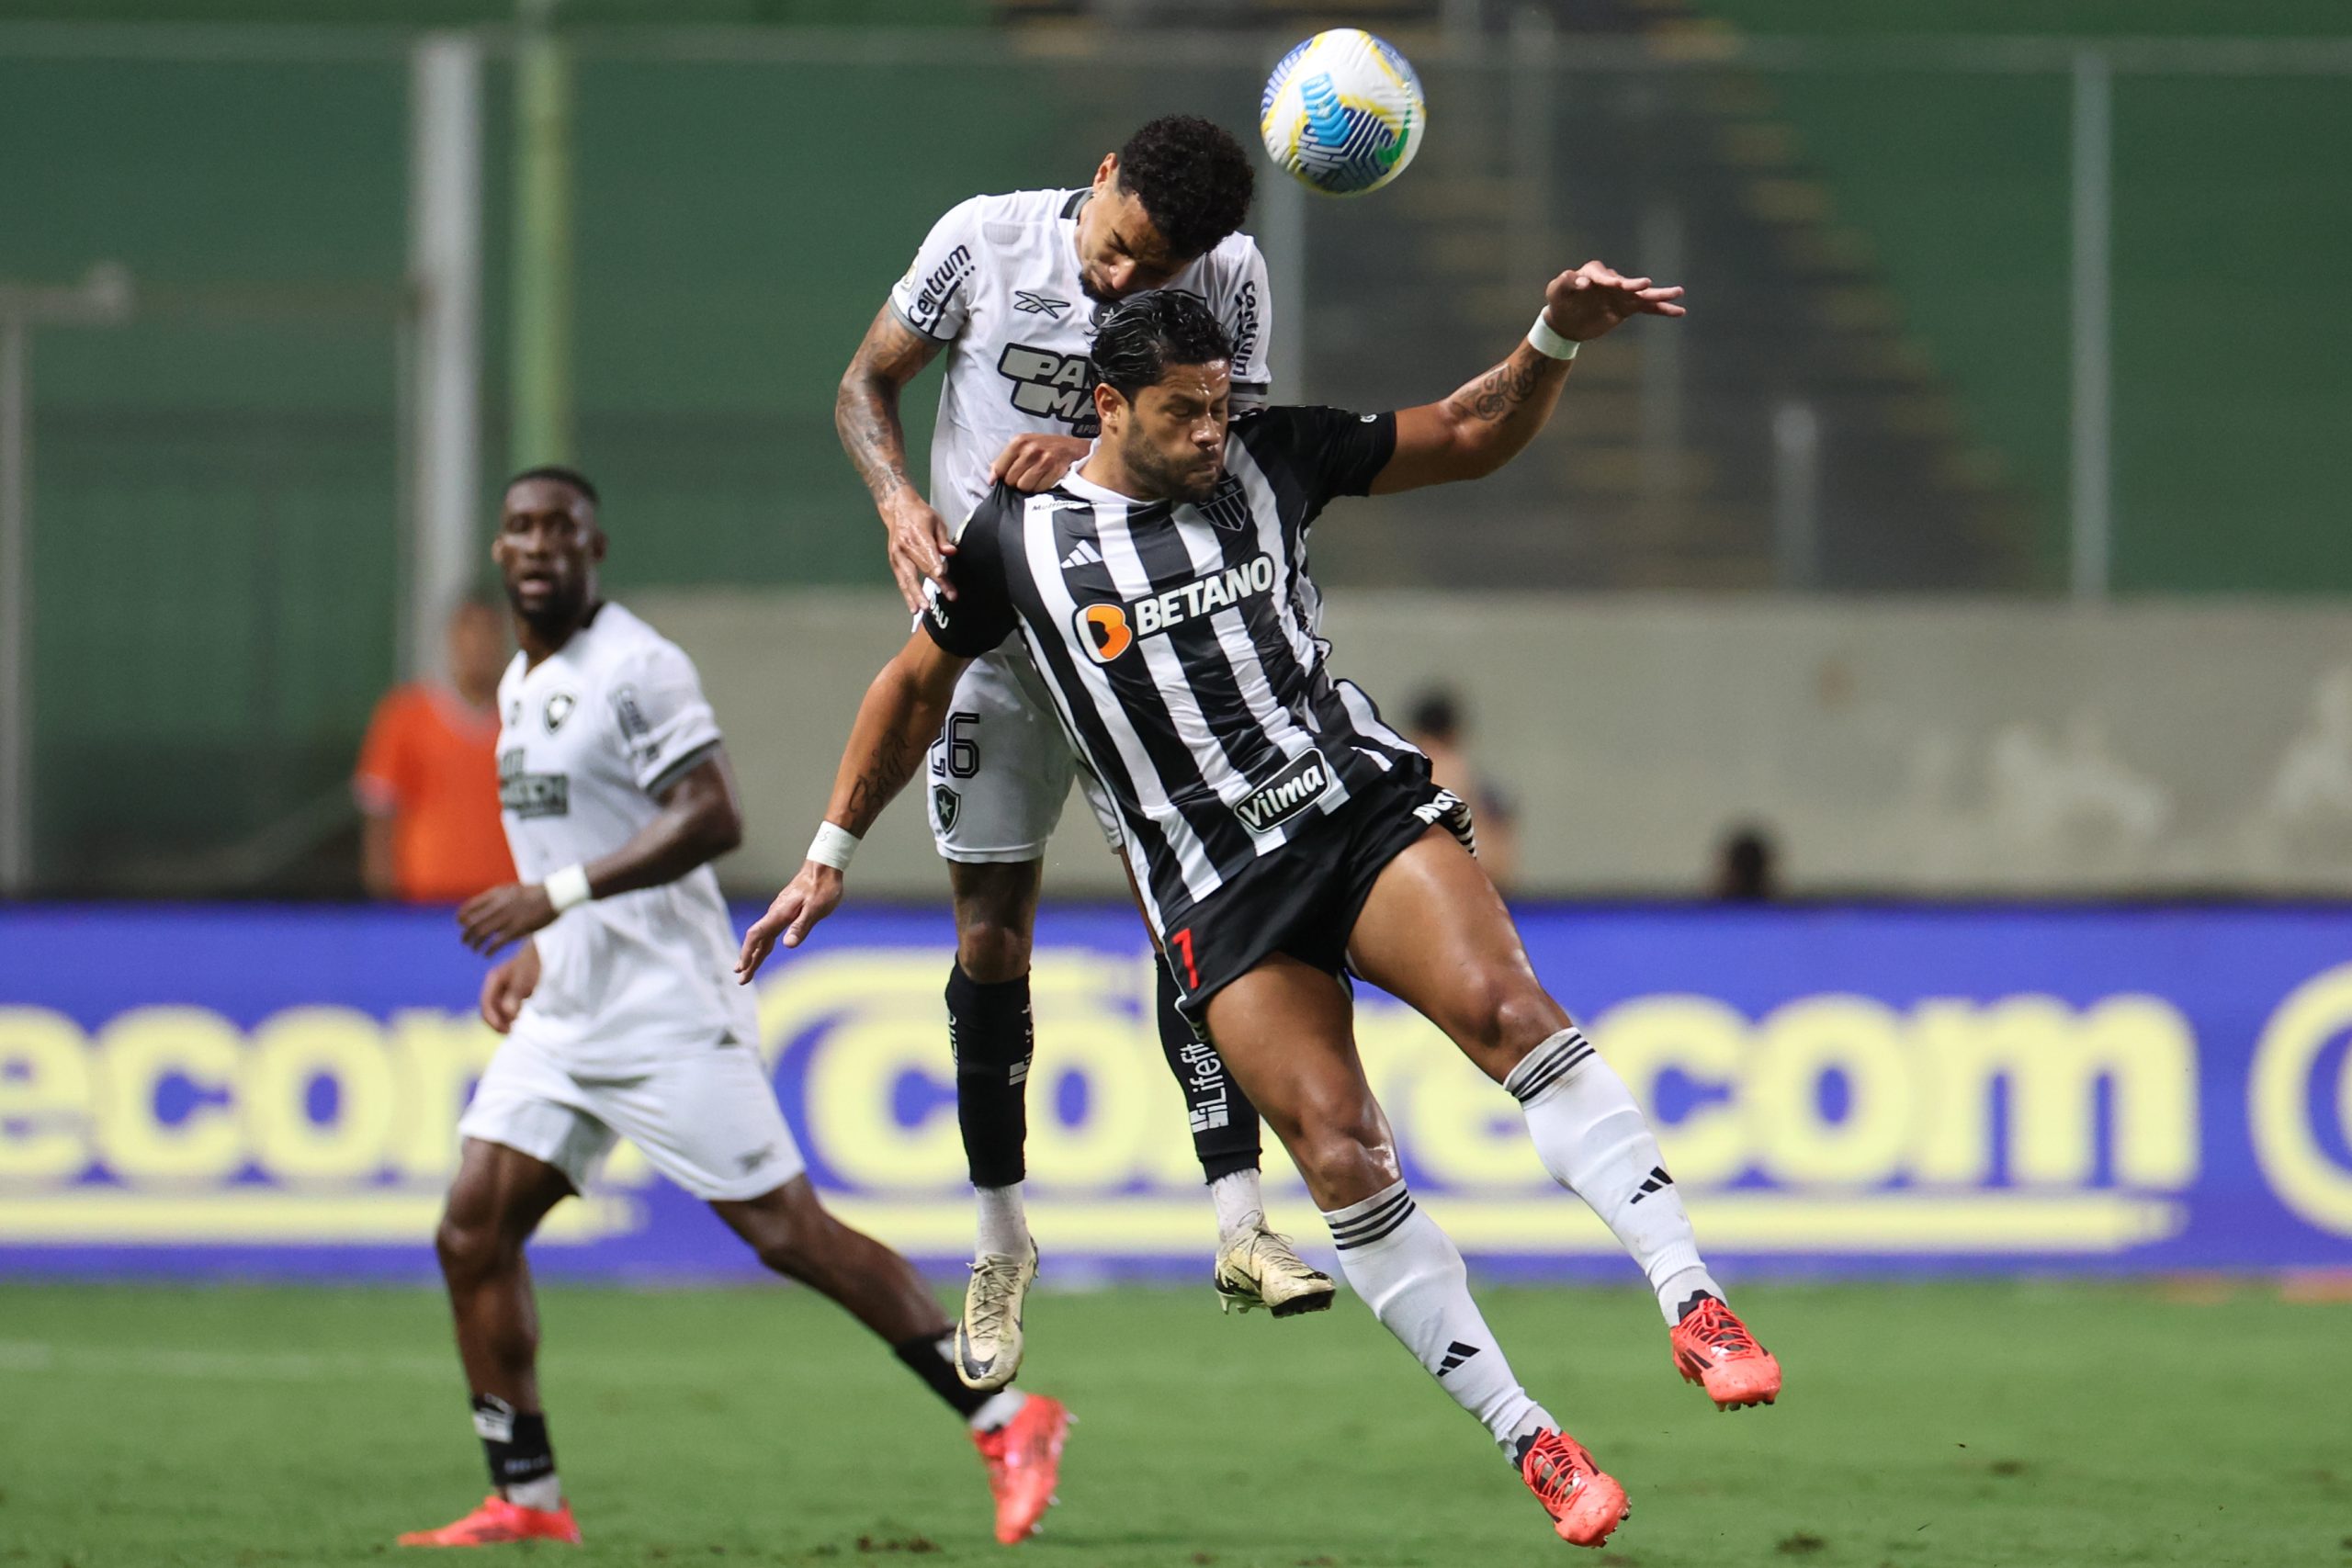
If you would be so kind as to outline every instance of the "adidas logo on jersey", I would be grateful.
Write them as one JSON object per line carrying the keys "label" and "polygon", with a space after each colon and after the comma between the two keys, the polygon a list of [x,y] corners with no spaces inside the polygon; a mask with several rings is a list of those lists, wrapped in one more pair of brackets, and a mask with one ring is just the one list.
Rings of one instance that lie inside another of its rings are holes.
{"label": "adidas logo on jersey", "polygon": [[1073,550],[1061,560],[1060,564],[1063,570],[1069,570],[1091,564],[1102,564],[1103,558],[1091,541],[1080,540]]}

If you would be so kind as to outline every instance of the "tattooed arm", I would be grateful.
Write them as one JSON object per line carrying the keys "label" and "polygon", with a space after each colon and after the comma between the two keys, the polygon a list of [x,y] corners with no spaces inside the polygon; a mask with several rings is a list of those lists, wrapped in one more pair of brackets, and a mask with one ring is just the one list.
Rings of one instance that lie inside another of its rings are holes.
{"label": "tattooed arm", "polygon": [[[920,628],[872,682],[854,723],[825,816],[826,822],[862,839],[899,791],[922,770],[931,740],[939,734],[958,676],[970,660],[950,652]],[[843,871],[809,860],[746,934],[739,961],[738,976],[747,983],[780,938],[784,946],[795,947],[840,903],[843,889]]]}
{"label": "tattooed arm", "polygon": [[944,581],[946,558],[954,549],[946,525],[908,477],[904,434],[899,409],[899,393],[944,346],[909,328],[887,302],[876,316],[839,386],[834,423],[844,448],[873,497],[887,532],[889,567],[911,614],[922,609],[924,580]]}
{"label": "tattooed arm", "polygon": [[[1570,362],[1550,357],[1522,340],[1504,361],[1440,402],[1402,410],[1396,415],[1396,447],[1371,488],[1375,494],[1483,477],[1497,470],[1525,448],[1550,418],[1570,369]],[[1553,332],[1579,342],[1601,336],[1635,314],[1681,316],[1680,288],[1655,286],[1649,277],[1625,277],[1596,260],[1554,279],[1546,289],[1544,315]]]}

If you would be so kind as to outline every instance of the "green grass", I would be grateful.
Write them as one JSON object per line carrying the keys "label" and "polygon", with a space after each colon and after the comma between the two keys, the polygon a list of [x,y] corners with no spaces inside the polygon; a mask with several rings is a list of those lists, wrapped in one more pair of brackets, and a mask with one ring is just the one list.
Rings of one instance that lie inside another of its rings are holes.
{"label": "green grass", "polygon": [[[1487,1309],[1523,1377],[1630,1488],[1636,1510],[1602,1562],[1848,1565],[2352,1563],[2352,1381],[2345,1306],[2290,1304],[2255,1286],[2193,1302],[2135,1287],[1940,1286],[1749,1289],[1741,1303],[1788,1368],[1789,1392],[1776,1409],[1720,1416],[1672,1376],[1657,1318],[1636,1292],[1487,1292]],[[381,1560],[394,1532],[454,1517],[484,1490],[439,1299],[426,1292],[0,1287],[0,1564],[328,1564]],[[1321,1319],[1219,1319],[1204,1292],[1120,1291],[1034,1301],[1029,1382],[1061,1393],[1079,1413],[1057,1511],[1022,1557],[1037,1564],[1356,1567],[1554,1562],[1571,1556],[1485,1441],[1350,1299]],[[590,1542],[582,1563],[994,1562],[982,1479],[958,1428],[891,1359],[822,1301],[795,1290],[660,1293],[548,1289],[543,1376],[560,1465]]]}

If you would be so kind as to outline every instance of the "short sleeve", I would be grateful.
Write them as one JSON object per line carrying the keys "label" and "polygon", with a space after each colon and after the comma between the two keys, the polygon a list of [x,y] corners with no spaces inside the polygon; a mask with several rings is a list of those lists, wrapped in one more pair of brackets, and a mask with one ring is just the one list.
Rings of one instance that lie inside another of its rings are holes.
{"label": "short sleeve", "polygon": [[1276,407],[1251,421],[1250,445],[1263,461],[1270,456],[1305,493],[1306,517],[1310,520],[1333,497],[1365,494],[1393,457],[1396,442],[1395,413],[1362,413],[1323,407]]}
{"label": "short sleeve", "polygon": [[673,645],[659,642],[626,660],[616,674],[608,698],[634,779],[650,795],[660,795],[720,743],[721,736],[691,660]]}
{"label": "short sleeve", "polygon": [[1017,629],[1019,617],[1012,598],[1003,555],[1002,534],[1025,501],[1000,484],[981,503],[958,539],[956,552],[949,558],[947,578],[956,595],[950,601],[933,588],[919,622],[935,643],[950,654],[974,659],[997,648]]}
{"label": "short sleeve", "polygon": [[1254,242],[1242,235],[1238,268],[1229,276],[1219,316],[1234,345],[1230,369],[1233,408],[1238,413],[1266,405],[1270,394],[1272,378],[1267,356],[1272,330],[1272,305],[1265,260]]}
{"label": "short sleeve", "polygon": [[376,706],[366,734],[353,780],[354,795],[360,809],[370,817],[392,816],[407,791],[405,760],[407,752],[406,693],[404,689],[387,694]]}
{"label": "short sleeve", "polygon": [[912,265],[892,288],[890,299],[893,311],[905,325],[925,337],[943,344],[961,334],[968,314],[971,284],[979,251],[979,197],[973,197],[950,209],[933,226],[916,254]]}

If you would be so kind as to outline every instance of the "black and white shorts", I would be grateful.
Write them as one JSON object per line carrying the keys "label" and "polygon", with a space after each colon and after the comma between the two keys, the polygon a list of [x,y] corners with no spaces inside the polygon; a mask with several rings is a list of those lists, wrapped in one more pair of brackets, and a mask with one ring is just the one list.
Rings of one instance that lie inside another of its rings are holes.
{"label": "black and white shorts", "polygon": [[1180,1010],[1199,1023],[1213,995],[1278,952],[1337,976],[1346,973],[1346,952],[1354,926],[1382,871],[1432,828],[1444,828],[1475,854],[1470,808],[1458,795],[1431,783],[1424,766],[1392,773],[1327,817],[1319,829],[1264,856],[1192,908],[1164,934],[1163,950],[1181,991]]}

